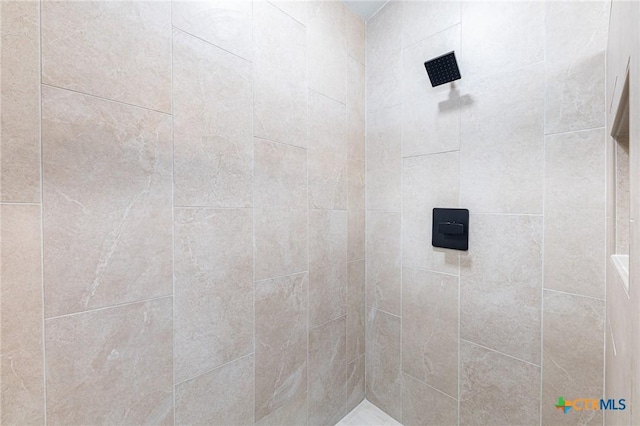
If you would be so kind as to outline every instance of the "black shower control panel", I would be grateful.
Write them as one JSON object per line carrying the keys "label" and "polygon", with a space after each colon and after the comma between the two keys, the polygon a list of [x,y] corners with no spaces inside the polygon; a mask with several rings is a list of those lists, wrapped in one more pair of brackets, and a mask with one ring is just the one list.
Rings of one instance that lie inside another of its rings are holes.
{"label": "black shower control panel", "polygon": [[465,251],[468,250],[469,209],[443,208],[434,208],[432,216],[433,220],[432,229],[432,246]]}

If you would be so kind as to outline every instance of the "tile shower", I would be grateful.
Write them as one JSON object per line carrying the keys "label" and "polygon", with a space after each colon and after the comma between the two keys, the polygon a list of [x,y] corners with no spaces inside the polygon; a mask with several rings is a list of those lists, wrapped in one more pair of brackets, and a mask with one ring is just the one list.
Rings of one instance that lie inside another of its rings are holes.
{"label": "tile shower", "polygon": [[[611,2],[526,2],[390,1],[366,23],[340,1],[44,1],[1,1],[1,63],[2,139],[0,210],[2,262],[1,316],[1,424],[163,424],[268,425],[335,424],[365,398],[403,424],[603,424],[601,412],[584,412],[568,419],[553,406],[559,395],[602,396],[604,383],[606,206],[605,56]],[[471,210],[468,253],[431,247],[431,212],[434,207],[459,207]],[[432,89],[423,61],[455,49],[463,79]]]}
{"label": "tile shower", "polygon": [[300,3],[255,1],[217,2],[15,2],[2,2],[2,94],[3,108],[2,241],[3,256],[2,317],[2,424],[197,424],[305,424],[333,424],[364,398],[364,280],[365,24],[339,2]]}
{"label": "tile shower", "polygon": [[[366,167],[367,217],[367,251],[366,398],[404,424],[548,424],[603,423],[600,413],[586,412],[567,418],[553,406],[560,395],[602,395],[605,303],[605,58],[610,2],[391,2],[367,22],[367,148]],[[431,247],[431,212],[434,207],[457,207],[470,209],[469,251],[463,253]],[[463,79],[432,89],[422,62],[455,50]]]}

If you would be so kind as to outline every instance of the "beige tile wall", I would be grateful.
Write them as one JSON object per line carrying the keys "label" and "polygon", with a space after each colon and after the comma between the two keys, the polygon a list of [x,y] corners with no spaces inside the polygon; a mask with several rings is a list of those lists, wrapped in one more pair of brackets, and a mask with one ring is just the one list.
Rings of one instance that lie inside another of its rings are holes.
{"label": "beige tile wall", "polygon": [[6,424],[132,424],[333,424],[365,397],[365,24],[340,2],[224,1],[156,2],[2,2],[2,171],[1,176],[2,314],[0,423]]}
{"label": "beige tile wall", "polygon": [[[603,391],[605,247],[604,59],[610,2],[441,2],[391,1],[367,23],[367,272],[366,397],[405,425],[601,423],[602,416],[564,416],[553,407],[559,396],[600,398]],[[431,212],[434,207],[464,207],[471,211],[469,251],[465,253],[431,247]],[[463,80],[432,89],[423,65],[424,61],[455,49]]]}
{"label": "beige tile wall", "polygon": [[[640,214],[640,181],[638,181],[640,160],[640,122],[637,118],[640,110],[640,90],[637,84],[640,65],[640,35],[637,23],[640,18],[640,5],[635,2],[613,1],[611,9],[611,17],[606,58],[606,96],[607,208],[607,256],[619,253],[615,236],[626,228],[615,220],[621,216],[618,206],[623,205],[616,192],[616,141],[612,136],[620,133],[616,128],[616,116],[623,106],[622,97],[624,82],[628,77],[629,115],[629,178],[628,212],[621,213],[623,217],[628,215],[629,269],[628,288],[612,262],[607,262],[606,311],[605,393],[611,397],[627,399],[628,405],[640,400],[640,371],[637,367],[640,359],[640,300],[637,289],[640,282],[640,229],[637,224]],[[640,422],[640,409],[605,412],[605,424],[636,424]]]}

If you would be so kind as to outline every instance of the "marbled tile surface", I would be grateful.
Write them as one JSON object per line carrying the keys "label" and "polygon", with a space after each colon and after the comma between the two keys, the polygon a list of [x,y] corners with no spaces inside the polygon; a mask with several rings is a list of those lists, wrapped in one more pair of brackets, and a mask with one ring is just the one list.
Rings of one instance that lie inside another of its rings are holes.
{"label": "marbled tile surface", "polygon": [[171,188],[172,182],[171,117],[165,114],[56,88],[44,86],[42,90],[44,258],[45,315],[49,317],[172,294],[172,227]]}
{"label": "marbled tile surface", "polygon": [[144,423],[167,424],[173,420],[172,340],[172,301],[170,296],[158,299],[54,318],[46,320],[46,358],[47,420],[55,424],[140,424]]}
{"label": "marbled tile surface", "polygon": [[139,1],[122,3],[104,2],[62,2],[43,2],[41,15],[42,21],[42,83],[165,112],[171,112],[171,2],[149,2]]}
{"label": "marbled tile surface", "polygon": [[40,2],[5,1],[0,4],[1,16],[1,50],[2,62],[0,69],[2,76],[0,83],[0,100],[2,107],[0,122],[2,129],[0,168],[0,199],[4,202],[41,202],[40,173],[40,121],[39,114],[40,92],[40,56],[39,38],[40,24],[39,20]]}
{"label": "marbled tile surface", "polygon": [[42,424],[45,418],[44,407],[43,329],[42,324],[43,307],[42,303],[41,236],[41,211],[38,205],[14,205],[0,205],[0,259],[2,282],[0,289],[1,306],[0,317],[0,335],[2,339],[0,349],[0,366],[2,398],[0,402],[1,415],[0,422],[4,424]]}

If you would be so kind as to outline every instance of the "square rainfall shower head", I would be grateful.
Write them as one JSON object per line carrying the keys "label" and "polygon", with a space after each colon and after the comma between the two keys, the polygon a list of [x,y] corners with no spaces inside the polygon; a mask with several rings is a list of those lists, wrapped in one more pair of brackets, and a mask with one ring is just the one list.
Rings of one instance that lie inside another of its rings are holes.
{"label": "square rainfall shower head", "polygon": [[433,88],[434,87],[457,80],[461,78],[454,51],[452,51],[424,63],[427,72]]}

